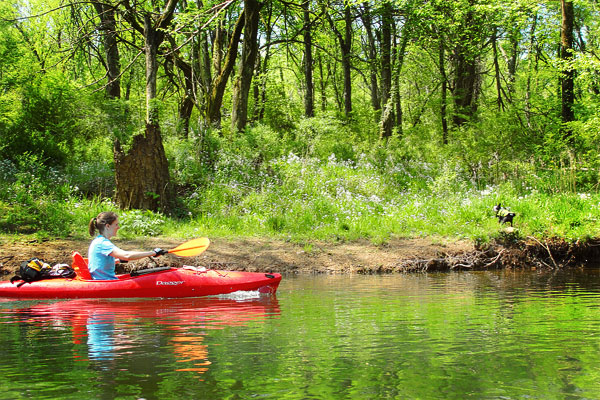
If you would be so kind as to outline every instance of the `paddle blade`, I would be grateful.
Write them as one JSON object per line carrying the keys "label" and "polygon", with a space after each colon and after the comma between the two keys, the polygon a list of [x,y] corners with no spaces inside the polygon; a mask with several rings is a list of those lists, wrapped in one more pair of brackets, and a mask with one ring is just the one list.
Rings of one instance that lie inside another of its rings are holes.
{"label": "paddle blade", "polygon": [[205,237],[202,238],[194,239],[180,245],[175,248],[168,251],[168,253],[173,253],[178,256],[185,257],[190,257],[199,255],[207,249],[210,243],[209,239]]}

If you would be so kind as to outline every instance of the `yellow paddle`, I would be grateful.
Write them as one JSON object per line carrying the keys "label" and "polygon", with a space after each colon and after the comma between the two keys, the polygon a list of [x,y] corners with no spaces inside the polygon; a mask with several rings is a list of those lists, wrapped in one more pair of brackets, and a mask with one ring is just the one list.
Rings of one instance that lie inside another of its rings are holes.
{"label": "yellow paddle", "polygon": [[194,239],[184,243],[168,251],[168,253],[173,253],[178,256],[185,257],[190,257],[199,255],[207,249],[210,243],[209,239],[205,237],[202,238]]}

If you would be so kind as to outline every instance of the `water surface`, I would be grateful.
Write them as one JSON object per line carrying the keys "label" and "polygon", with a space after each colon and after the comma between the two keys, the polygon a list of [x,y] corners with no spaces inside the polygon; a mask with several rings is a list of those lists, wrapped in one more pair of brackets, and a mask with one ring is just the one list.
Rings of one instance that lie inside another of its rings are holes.
{"label": "water surface", "polygon": [[555,273],[517,272],[448,273],[381,276],[285,276],[276,297],[262,297],[255,293],[241,293],[218,298],[172,299],[37,301],[0,301],[0,398],[97,398],[150,399],[189,398],[355,399],[378,398],[415,399],[600,399],[600,273],[595,269]]}

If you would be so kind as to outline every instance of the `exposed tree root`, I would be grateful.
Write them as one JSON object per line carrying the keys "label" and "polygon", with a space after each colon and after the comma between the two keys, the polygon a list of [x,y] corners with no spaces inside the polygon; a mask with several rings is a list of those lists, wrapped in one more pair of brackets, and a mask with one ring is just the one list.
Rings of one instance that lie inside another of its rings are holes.
{"label": "exposed tree root", "polygon": [[392,269],[396,272],[418,272],[464,270],[484,270],[509,268],[513,269],[522,268],[549,269],[554,270],[564,268],[583,266],[591,263],[598,264],[600,260],[600,240],[595,240],[583,243],[569,243],[559,239],[546,239],[542,241],[534,237],[529,237],[525,240],[513,241],[495,242],[471,252],[460,254],[448,254],[435,258],[402,260]]}

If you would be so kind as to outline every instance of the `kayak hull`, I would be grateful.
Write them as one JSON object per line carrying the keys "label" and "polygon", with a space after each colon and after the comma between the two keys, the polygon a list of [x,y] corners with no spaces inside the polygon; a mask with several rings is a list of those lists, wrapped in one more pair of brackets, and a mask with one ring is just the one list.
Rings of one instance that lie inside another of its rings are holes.
{"label": "kayak hull", "polygon": [[197,297],[224,294],[240,291],[258,291],[262,293],[275,293],[281,280],[281,275],[276,273],[270,274],[251,272],[210,270],[198,271],[179,268],[173,268],[168,270],[150,273],[133,277],[128,274],[118,276],[118,280],[49,279],[18,285],[19,281],[14,283],[6,282],[0,282],[0,297],[6,298],[49,299],[94,298],[176,298]]}

